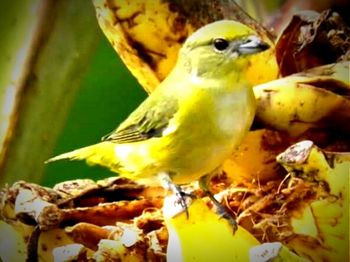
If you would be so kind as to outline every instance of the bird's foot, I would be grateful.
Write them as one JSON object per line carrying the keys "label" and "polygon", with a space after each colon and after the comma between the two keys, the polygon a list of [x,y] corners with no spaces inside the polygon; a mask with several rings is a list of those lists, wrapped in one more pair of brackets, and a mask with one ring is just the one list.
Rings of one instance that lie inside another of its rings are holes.
{"label": "bird's foot", "polygon": [[233,229],[233,233],[235,233],[238,228],[237,222],[235,218],[230,214],[224,206],[217,201],[214,203],[216,207],[216,213],[222,218],[226,219],[232,227]]}
{"label": "bird's foot", "polygon": [[196,198],[197,197],[193,194],[185,191],[181,188],[181,186],[174,184],[171,180],[170,176],[166,173],[163,173],[159,175],[163,183],[163,187],[164,187],[168,190],[173,193],[173,194],[165,198],[164,203],[163,212],[170,216],[174,216],[185,211],[188,219],[189,215],[188,208],[192,201],[192,200]]}
{"label": "bird's foot", "polygon": [[175,204],[177,204],[181,206],[182,208],[186,213],[187,218],[189,218],[189,214],[188,209],[189,205],[192,201],[192,200],[196,198],[196,197],[194,194],[186,192],[182,190],[181,186],[175,185],[173,190],[177,199],[175,202]]}
{"label": "bird's foot", "polygon": [[235,218],[230,214],[226,207],[219,202],[210,191],[208,187],[208,180],[209,182],[211,176],[209,175],[202,177],[199,182],[201,182],[199,184],[204,193],[207,195],[215,206],[216,208],[216,212],[220,217],[221,218],[225,218],[233,228],[233,233],[235,233],[238,228],[237,222]]}

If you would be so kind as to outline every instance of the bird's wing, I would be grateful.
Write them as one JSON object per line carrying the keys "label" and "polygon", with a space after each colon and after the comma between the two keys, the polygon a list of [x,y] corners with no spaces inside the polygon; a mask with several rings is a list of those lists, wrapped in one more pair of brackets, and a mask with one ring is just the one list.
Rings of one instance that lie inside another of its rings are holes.
{"label": "bird's wing", "polygon": [[162,136],[162,132],[167,126],[169,122],[177,111],[178,107],[178,103],[175,97],[167,96],[153,96],[151,95],[123,122],[120,125],[117,129],[102,138],[103,141],[109,141],[117,143],[128,143],[146,140],[153,137],[158,137]]}

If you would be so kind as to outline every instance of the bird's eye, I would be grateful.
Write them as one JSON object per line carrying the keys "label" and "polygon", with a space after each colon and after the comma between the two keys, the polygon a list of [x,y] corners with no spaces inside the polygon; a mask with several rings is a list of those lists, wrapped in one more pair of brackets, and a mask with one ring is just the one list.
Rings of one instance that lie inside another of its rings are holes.
{"label": "bird's eye", "polygon": [[218,39],[214,39],[213,43],[214,47],[217,51],[223,51],[228,48],[229,44],[229,42],[224,39],[220,38],[216,38]]}

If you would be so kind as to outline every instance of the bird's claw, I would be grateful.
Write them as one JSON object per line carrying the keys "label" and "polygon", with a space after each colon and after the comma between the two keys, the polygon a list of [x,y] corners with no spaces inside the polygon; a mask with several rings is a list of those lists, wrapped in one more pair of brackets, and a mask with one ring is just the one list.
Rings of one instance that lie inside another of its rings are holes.
{"label": "bird's claw", "polygon": [[236,219],[232,217],[232,215],[226,210],[224,206],[220,205],[221,206],[216,206],[217,208],[216,213],[222,218],[226,219],[232,227],[233,229],[233,233],[235,233],[237,231],[238,227]]}
{"label": "bird's claw", "polygon": [[[206,186],[202,187],[206,194],[211,200],[213,204],[214,204],[216,208],[216,212],[220,217],[221,218],[225,218],[233,228],[233,233],[235,233],[238,228],[237,222],[236,220],[228,211],[214,196],[206,187]],[[203,182],[202,185],[204,185]]]}
{"label": "bird's claw", "polygon": [[176,203],[180,205],[186,213],[186,217],[189,218],[188,206],[188,202],[190,201],[186,200],[189,198],[191,200],[196,198],[196,196],[194,194],[185,192],[182,190],[180,186],[175,186],[175,194],[177,198]]}

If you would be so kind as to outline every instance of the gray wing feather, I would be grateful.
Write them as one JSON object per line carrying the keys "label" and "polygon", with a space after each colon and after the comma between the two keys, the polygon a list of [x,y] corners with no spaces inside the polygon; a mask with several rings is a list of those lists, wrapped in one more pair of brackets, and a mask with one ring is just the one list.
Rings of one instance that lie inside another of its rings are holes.
{"label": "gray wing feather", "polygon": [[162,135],[162,131],[167,127],[170,120],[178,110],[178,104],[176,98],[168,96],[153,96],[151,95],[132,113],[129,116],[125,121],[121,123],[119,127],[109,134],[102,138],[103,141],[109,141],[117,143],[128,143],[142,141],[154,137],[159,137]]}

